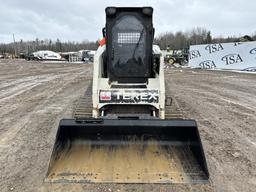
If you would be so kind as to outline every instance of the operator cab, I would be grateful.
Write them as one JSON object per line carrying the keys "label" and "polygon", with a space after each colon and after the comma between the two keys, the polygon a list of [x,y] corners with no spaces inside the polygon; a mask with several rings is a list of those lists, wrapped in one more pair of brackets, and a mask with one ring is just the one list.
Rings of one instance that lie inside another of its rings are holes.
{"label": "operator cab", "polygon": [[152,22],[152,18],[153,8],[149,7],[135,8],[123,7],[119,8],[113,7],[107,7],[105,11],[106,11],[106,26],[103,31],[104,35],[107,39],[106,48],[104,70],[111,83],[114,81],[120,83],[143,83],[147,82],[147,79],[153,76],[153,64],[152,47],[154,34],[154,30]]}

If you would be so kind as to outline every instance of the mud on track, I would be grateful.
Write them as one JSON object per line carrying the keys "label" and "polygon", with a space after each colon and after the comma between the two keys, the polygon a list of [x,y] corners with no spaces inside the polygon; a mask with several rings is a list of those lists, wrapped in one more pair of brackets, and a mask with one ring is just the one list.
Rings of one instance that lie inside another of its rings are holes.
{"label": "mud on track", "polygon": [[[59,120],[64,117],[71,117],[74,104],[83,94],[87,87],[92,76],[92,66],[84,64],[46,63],[11,60],[0,60],[0,166],[0,181],[1,191],[39,191],[48,191],[42,185],[46,172],[52,149]],[[198,125],[205,151],[214,191],[221,192],[253,192],[256,187],[256,98],[256,75],[213,71],[185,70],[178,70],[168,69],[166,73],[167,85],[167,93],[172,95],[187,117],[197,119]],[[198,191],[199,189],[194,186],[166,185],[113,185],[109,184],[99,185],[94,184],[76,185],[65,185],[54,185],[50,190],[65,191],[157,191],[166,192],[175,191]],[[209,190],[202,187],[203,192]]]}

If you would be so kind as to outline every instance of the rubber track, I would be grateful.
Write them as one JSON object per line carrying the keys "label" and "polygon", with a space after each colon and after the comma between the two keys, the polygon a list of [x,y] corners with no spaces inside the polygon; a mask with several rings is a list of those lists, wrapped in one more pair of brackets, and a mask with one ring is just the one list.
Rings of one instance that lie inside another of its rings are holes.
{"label": "rubber track", "polygon": [[91,118],[92,116],[92,107],[93,109],[92,100],[92,81],[91,81],[85,92],[84,96],[80,98],[77,102],[76,106],[73,112],[73,118],[79,119],[86,118]]}

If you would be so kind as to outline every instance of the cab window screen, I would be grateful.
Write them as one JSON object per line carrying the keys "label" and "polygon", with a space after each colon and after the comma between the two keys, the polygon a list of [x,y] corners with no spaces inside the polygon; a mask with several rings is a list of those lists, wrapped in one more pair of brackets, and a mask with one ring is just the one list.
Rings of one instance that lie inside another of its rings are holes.
{"label": "cab window screen", "polygon": [[140,33],[136,33],[136,32],[134,33],[118,33],[118,44],[135,44],[133,43],[137,44],[140,38]]}

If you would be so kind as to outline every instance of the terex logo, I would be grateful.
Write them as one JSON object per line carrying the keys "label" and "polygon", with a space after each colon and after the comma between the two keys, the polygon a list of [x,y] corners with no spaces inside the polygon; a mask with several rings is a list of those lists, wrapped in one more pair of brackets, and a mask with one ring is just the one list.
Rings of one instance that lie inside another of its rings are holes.
{"label": "terex logo", "polygon": [[201,57],[201,55],[199,51],[197,50],[191,50],[189,53],[189,58],[192,59],[196,58]]}
{"label": "terex logo", "polygon": [[116,93],[116,99],[119,100],[126,100],[143,101],[154,100],[158,100],[158,93],[150,92],[143,92],[139,93],[133,92],[134,93],[129,93],[123,92],[125,93],[117,92]]}
{"label": "terex logo", "polygon": [[206,50],[211,54],[212,53],[220,51],[224,49],[222,45],[220,44],[210,44],[206,46],[205,49]]}
{"label": "terex logo", "polygon": [[158,103],[159,99],[159,94],[158,90],[124,90],[126,91],[120,90],[115,90],[107,91],[104,90],[100,91],[99,99],[101,103],[138,103],[142,102],[153,103]]}
{"label": "terex logo", "polygon": [[111,99],[111,92],[102,92],[104,91],[100,92],[100,100],[105,101],[110,101]]}
{"label": "terex logo", "polygon": [[211,60],[207,60],[202,62],[198,65],[202,68],[205,69],[211,69],[216,67],[215,63],[213,63],[215,62]]}
{"label": "terex logo", "polygon": [[226,66],[227,65],[238,63],[243,62],[243,61],[240,55],[238,54],[230,54],[228,55],[227,55],[223,57],[222,58],[221,60],[225,62]]}
{"label": "terex logo", "polygon": [[252,54],[256,54],[256,48],[253,48],[252,51],[251,49],[249,53]]}

